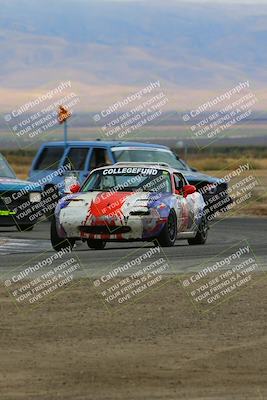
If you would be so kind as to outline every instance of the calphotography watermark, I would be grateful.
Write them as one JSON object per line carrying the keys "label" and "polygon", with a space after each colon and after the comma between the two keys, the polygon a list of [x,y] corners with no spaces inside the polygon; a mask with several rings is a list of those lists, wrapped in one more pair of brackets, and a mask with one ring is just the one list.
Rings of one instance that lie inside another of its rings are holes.
{"label": "calphotography watermark", "polygon": [[135,135],[145,126],[159,120],[163,115],[164,110],[169,101],[167,95],[163,89],[160,81],[155,81],[150,83],[137,92],[130,94],[126,97],[117,101],[101,111],[93,117],[94,122],[101,126],[101,135],[106,140],[122,140]]}
{"label": "calphotography watermark", "polygon": [[58,108],[63,105],[68,109],[71,114],[80,101],[79,97],[73,90],[71,81],[61,81],[53,88],[43,90],[44,93],[25,103],[16,107],[9,113],[4,115],[4,120],[12,133],[19,147],[24,148],[31,146],[33,144],[42,140],[51,132],[57,128],[59,124],[58,117]]}
{"label": "calphotography watermark", "polygon": [[238,294],[241,290],[249,287],[259,279],[263,271],[261,267],[258,263],[251,247],[247,241],[243,240],[235,245],[228,248],[217,256],[213,258],[203,265],[198,266],[197,270],[185,279],[182,279],[181,283],[197,310],[202,312],[206,312],[233,296]]}
{"label": "calphotography watermark", "polygon": [[37,223],[53,214],[60,197],[64,195],[65,186],[64,175],[66,175],[72,171],[72,164],[67,158],[65,164],[57,169],[57,163],[47,167],[47,169],[41,172],[36,173],[34,181],[25,183],[21,189],[3,192],[1,196],[2,200],[5,204],[5,210],[1,210],[8,216],[13,219],[16,226],[22,231],[27,230]]}
{"label": "calphotography watermark", "polygon": [[250,87],[250,81],[245,81],[243,82],[239,82],[236,86],[216,97],[208,100],[206,102],[191,110],[182,117],[184,122],[189,125],[190,135],[194,140],[199,149],[206,147],[226,134],[230,128],[233,128],[246,121],[253,118],[253,110],[258,101],[257,97]]}
{"label": "calphotography watermark", "polygon": [[126,257],[121,259],[109,267],[99,278],[95,279],[93,283],[101,299],[110,311],[116,310],[118,306],[126,305],[130,302],[134,302],[145,295],[147,295],[153,290],[166,283],[169,279],[164,279],[164,275],[168,276],[172,272],[171,267],[162,249],[157,243],[155,247],[151,248],[143,247],[138,250],[132,252]]}
{"label": "calphotography watermark", "polygon": [[222,177],[217,179],[214,183],[208,184],[199,182],[199,191],[205,199],[206,207],[204,211],[209,223],[216,222],[216,218],[218,217],[222,218],[239,212],[251,203],[256,201],[263,196],[266,190],[249,161],[240,160],[240,162],[236,162],[231,169],[218,171],[217,175]]}
{"label": "calphotography watermark", "polygon": [[72,251],[71,246],[67,246],[55,254],[47,252],[40,254],[22,265],[17,266],[6,274],[1,280],[11,298],[19,309],[25,310],[29,307],[34,308],[41,305],[45,301],[49,300],[53,296],[58,294],[63,290],[73,285],[77,279],[82,267],[79,259]]}

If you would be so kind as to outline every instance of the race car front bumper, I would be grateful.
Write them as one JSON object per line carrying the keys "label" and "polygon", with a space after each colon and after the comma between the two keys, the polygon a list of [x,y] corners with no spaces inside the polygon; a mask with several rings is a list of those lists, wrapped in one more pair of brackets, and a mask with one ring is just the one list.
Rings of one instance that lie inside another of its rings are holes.
{"label": "race car front bumper", "polygon": [[61,219],[60,225],[57,233],[62,236],[62,232],[65,232],[65,237],[78,239],[99,239],[109,241],[119,241],[142,240],[152,239],[158,236],[161,230],[166,222],[166,218],[146,216],[131,216],[120,218],[110,218],[103,216],[86,223],[74,223],[75,216],[72,216],[72,222],[68,219]]}

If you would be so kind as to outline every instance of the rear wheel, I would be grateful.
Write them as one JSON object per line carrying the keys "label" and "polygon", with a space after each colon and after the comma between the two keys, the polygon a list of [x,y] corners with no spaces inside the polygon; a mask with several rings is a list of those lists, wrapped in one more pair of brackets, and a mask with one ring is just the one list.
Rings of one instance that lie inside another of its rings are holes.
{"label": "rear wheel", "polygon": [[98,250],[102,250],[104,249],[106,245],[106,241],[99,239],[88,239],[87,242],[88,247],[92,249]]}
{"label": "rear wheel", "polygon": [[206,216],[203,216],[199,225],[197,233],[195,237],[195,238],[188,239],[189,246],[190,245],[194,245],[205,244],[208,234],[208,230],[209,228]]}
{"label": "rear wheel", "polygon": [[158,238],[158,240],[159,244],[163,247],[169,247],[174,246],[176,240],[177,234],[177,221],[175,211],[172,209],[170,212],[168,219]]}
{"label": "rear wheel", "polygon": [[55,217],[53,217],[51,223],[50,235],[51,241],[52,246],[54,250],[59,251],[63,250],[64,249],[70,248],[71,251],[75,243],[75,240],[73,239],[63,239],[58,236],[56,225],[56,221]]}

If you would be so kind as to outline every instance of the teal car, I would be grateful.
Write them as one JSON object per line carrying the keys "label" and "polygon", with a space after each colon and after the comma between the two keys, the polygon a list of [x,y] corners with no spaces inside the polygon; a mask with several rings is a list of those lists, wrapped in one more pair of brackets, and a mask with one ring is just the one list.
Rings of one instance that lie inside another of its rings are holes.
{"label": "teal car", "polygon": [[4,157],[0,153],[0,227],[16,226],[19,231],[32,230],[42,213],[42,189],[40,185],[30,182],[17,179],[16,175]]}

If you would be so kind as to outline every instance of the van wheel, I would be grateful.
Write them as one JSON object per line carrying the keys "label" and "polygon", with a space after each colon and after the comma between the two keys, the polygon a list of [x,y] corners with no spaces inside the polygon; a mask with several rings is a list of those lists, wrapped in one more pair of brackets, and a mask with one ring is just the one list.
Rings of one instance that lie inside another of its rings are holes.
{"label": "van wheel", "polygon": [[57,251],[58,252],[64,249],[70,248],[70,252],[72,250],[75,243],[75,240],[70,238],[68,239],[63,239],[58,236],[56,225],[56,221],[55,217],[53,217],[51,223],[50,236],[51,242],[53,249]]}
{"label": "van wheel", "polygon": [[175,210],[171,209],[169,215],[168,219],[158,238],[158,240],[159,244],[163,247],[169,247],[174,246],[177,236],[177,222]]}
{"label": "van wheel", "polygon": [[208,230],[209,228],[206,216],[203,216],[199,225],[197,233],[195,237],[196,238],[192,238],[188,239],[189,246],[190,245],[194,245],[205,244],[208,234]]}
{"label": "van wheel", "polygon": [[98,250],[102,250],[104,249],[106,245],[106,241],[99,239],[88,239],[87,242],[88,247],[92,249]]}

